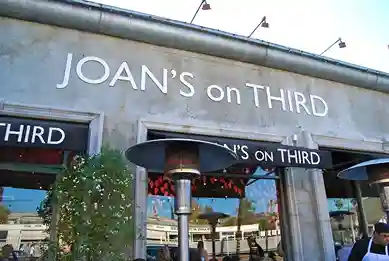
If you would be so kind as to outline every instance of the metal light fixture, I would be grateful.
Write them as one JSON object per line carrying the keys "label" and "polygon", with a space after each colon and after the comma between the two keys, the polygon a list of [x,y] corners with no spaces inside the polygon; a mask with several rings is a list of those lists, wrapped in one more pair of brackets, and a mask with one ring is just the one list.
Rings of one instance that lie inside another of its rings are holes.
{"label": "metal light fixture", "polygon": [[140,143],[129,148],[125,153],[126,157],[130,162],[154,172],[163,173],[166,177],[175,181],[175,213],[178,218],[178,236],[179,256],[178,260],[183,261],[189,261],[189,227],[188,218],[192,211],[191,202],[192,197],[191,192],[191,186],[192,180],[199,177],[202,172],[207,172],[220,170],[230,166],[236,161],[237,155],[232,151],[223,146],[213,143],[189,139],[159,139]]}
{"label": "metal light fixture", "polygon": [[339,38],[339,45],[338,43],[340,49],[341,48],[345,48],[346,47],[346,43],[341,40],[341,38]]}
{"label": "metal light fixture", "polygon": [[204,0],[202,6],[202,10],[211,10],[211,7],[209,3],[208,3]]}
{"label": "metal light fixture", "polygon": [[249,35],[248,38],[250,38],[259,27],[265,28],[269,28],[269,24],[266,19],[266,15],[265,17],[264,15],[260,22],[255,28]]}
{"label": "metal light fixture", "polygon": [[211,10],[211,6],[210,5],[206,0],[202,0],[195,13],[190,22],[192,24],[200,9],[200,8],[205,11],[207,10]]}
{"label": "metal light fixture", "polygon": [[265,28],[269,28],[269,24],[266,20],[266,16],[263,17],[263,23],[262,21],[261,27]]}
{"label": "metal light fixture", "polygon": [[382,209],[386,214],[389,218],[389,158],[381,158],[363,162],[355,165],[338,173],[338,177],[342,179],[354,180],[359,181],[367,181],[370,185],[375,185],[378,187],[381,203]]}
{"label": "metal light fixture", "polygon": [[345,42],[339,37],[337,40],[326,49],[322,52],[321,51],[320,56],[322,55],[330,49],[336,44],[338,43],[339,48],[342,48],[340,49],[347,47]]}

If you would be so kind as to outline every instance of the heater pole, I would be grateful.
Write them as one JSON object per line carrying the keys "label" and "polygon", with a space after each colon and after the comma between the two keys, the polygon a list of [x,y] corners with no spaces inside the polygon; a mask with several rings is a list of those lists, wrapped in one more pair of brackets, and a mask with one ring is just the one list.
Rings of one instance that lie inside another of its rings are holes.
{"label": "heater pole", "polygon": [[216,228],[216,222],[211,224],[211,229],[212,237],[211,235],[212,241],[212,256],[215,261],[216,259],[216,248],[215,244]]}
{"label": "heater pole", "polygon": [[178,217],[178,226],[179,248],[179,261],[189,261],[189,225],[188,218],[191,213],[191,179],[192,179],[191,175],[181,175],[176,177],[175,178],[175,187],[176,193],[175,208],[175,212]]}
{"label": "heater pole", "polygon": [[352,181],[352,185],[356,196],[357,205],[360,215],[358,215],[359,226],[361,229],[363,236],[364,237],[368,237],[368,225],[367,220],[365,214],[364,208],[362,200],[362,193],[361,188],[359,183],[355,181]]}
{"label": "heater pole", "polygon": [[[164,173],[165,177],[173,181],[175,185],[175,213],[178,218],[178,232],[179,240],[178,244],[179,254],[179,261],[189,261],[189,216],[192,212],[191,201],[192,196],[191,191],[192,180],[201,175],[202,172],[209,172],[225,168],[232,165],[236,161],[237,157],[236,153],[229,149],[217,144],[208,142],[189,139],[160,139],[152,140],[137,144],[126,150],[126,158],[133,163],[137,165],[160,173]],[[135,253],[139,256],[144,256],[144,253]]]}

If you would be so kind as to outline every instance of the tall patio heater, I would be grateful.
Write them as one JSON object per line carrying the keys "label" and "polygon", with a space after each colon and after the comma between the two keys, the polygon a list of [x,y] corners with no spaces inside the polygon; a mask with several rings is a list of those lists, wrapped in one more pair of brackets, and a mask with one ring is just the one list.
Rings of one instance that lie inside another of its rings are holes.
{"label": "tall patio heater", "polygon": [[178,217],[179,257],[179,261],[189,261],[189,227],[188,218],[192,211],[191,202],[191,186],[192,180],[199,177],[201,173],[220,170],[228,167],[235,163],[237,157],[234,152],[218,144],[202,141],[190,139],[157,139],[137,144],[129,148],[125,153],[126,157],[129,161],[150,171],[164,174],[166,178],[174,180],[175,184],[175,212]]}
{"label": "tall patio heater", "polygon": [[207,213],[203,213],[199,214],[198,218],[201,219],[207,220],[211,228],[211,232],[212,248],[212,255],[214,260],[216,260],[216,250],[215,241],[216,231],[216,227],[220,219],[226,218],[230,216],[229,215],[221,212],[205,212]]}
{"label": "tall patio heater", "polygon": [[338,177],[342,179],[361,181],[367,181],[369,184],[378,186],[382,209],[385,213],[389,221],[389,158],[381,158],[363,162],[353,166],[338,173]]}

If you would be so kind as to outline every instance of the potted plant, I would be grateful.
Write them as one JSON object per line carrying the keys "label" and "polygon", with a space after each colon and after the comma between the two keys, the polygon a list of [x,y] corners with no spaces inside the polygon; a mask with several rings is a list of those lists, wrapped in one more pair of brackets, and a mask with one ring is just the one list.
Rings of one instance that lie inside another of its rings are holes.
{"label": "potted plant", "polygon": [[49,230],[50,236],[47,259],[56,261],[75,260],[95,261],[100,260],[128,260],[128,251],[131,247],[134,236],[132,219],[133,209],[133,195],[132,182],[133,178],[120,151],[104,148],[100,154],[89,157],[75,156],[57,177],[56,181],[52,189],[48,191],[45,199],[38,210],[39,214],[43,219]]}

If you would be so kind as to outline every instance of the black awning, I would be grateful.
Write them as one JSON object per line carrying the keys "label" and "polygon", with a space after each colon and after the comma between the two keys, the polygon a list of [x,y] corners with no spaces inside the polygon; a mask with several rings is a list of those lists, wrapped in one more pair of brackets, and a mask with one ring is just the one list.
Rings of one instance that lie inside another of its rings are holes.
{"label": "black awning", "polygon": [[27,118],[0,116],[0,146],[22,147],[45,148],[50,148],[83,152],[87,150],[89,128],[89,124],[81,123],[68,122],[49,120],[40,120]]}
{"label": "black awning", "polygon": [[298,147],[283,145],[279,143],[259,141],[249,140],[235,139],[223,137],[210,136],[190,134],[179,133],[150,130],[148,137],[150,139],[181,138],[202,140],[217,143],[227,147],[236,152],[239,158],[237,164],[255,164],[266,168],[273,167],[292,167],[315,168],[324,169],[332,167],[332,161],[331,152],[327,151],[309,149]]}

